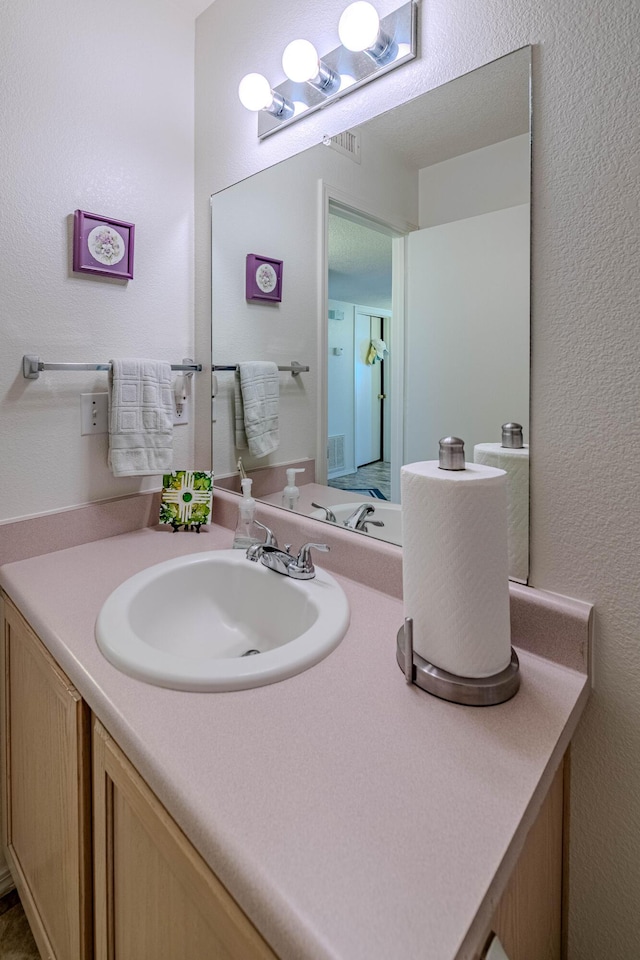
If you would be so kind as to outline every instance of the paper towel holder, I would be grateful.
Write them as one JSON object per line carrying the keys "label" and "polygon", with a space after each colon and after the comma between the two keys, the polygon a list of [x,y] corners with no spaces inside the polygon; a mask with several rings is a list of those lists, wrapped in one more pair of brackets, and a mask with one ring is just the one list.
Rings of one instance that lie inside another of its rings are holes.
{"label": "paper towel holder", "polygon": [[511,661],[504,670],[492,676],[479,678],[466,678],[449,673],[435,666],[416,653],[413,646],[413,618],[407,617],[397,633],[397,649],[396,658],[408,684],[414,684],[429,693],[442,699],[459,704],[473,706],[490,706],[505,702],[514,696],[520,685],[519,661],[515,650],[511,647]]}

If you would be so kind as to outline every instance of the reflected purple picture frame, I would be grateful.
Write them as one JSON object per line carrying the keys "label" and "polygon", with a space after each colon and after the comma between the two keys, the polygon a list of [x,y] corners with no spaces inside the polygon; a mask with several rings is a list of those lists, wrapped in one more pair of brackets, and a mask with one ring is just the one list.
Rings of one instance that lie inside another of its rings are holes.
{"label": "reflected purple picture frame", "polygon": [[74,272],[125,279],[133,279],[135,224],[77,209],[74,213],[73,265]]}
{"label": "reflected purple picture frame", "polygon": [[248,254],[246,258],[246,301],[280,302],[282,298],[282,288],[283,260],[276,259],[254,254]]}

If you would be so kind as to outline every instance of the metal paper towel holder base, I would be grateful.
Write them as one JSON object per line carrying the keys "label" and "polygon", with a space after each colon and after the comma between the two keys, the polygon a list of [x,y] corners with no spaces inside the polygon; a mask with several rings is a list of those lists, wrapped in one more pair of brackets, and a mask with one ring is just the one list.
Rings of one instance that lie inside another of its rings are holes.
{"label": "metal paper towel holder base", "polygon": [[479,678],[471,678],[461,677],[447,672],[430,663],[415,652],[413,645],[413,618],[405,618],[404,624],[399,630],[397,636],[397,662],[404,674],[407,683],[416,685],[431,694],[448,701],[459,704],[473,706],[488,706],[505,702],[514,696],[520,685],[519,661],[515,650],[511,647],[511,660],[509,665],[502,671],[492,676]]}

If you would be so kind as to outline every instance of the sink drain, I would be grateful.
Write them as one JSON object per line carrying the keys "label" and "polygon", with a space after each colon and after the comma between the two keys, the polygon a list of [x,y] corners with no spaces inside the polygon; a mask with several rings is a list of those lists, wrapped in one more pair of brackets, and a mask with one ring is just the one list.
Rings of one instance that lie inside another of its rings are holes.
{"label": "sink drain", "polygon": [[259,650],[255,649],[250,649],[241,655],[244,657],[259,654],[260,652]]}

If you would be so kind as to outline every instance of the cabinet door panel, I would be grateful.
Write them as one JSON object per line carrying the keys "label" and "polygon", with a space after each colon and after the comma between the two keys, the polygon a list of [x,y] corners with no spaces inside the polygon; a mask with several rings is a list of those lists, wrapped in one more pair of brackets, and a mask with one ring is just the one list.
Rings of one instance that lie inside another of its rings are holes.
{"label": "cabinet door panel", "polygon": [[567,757],[558,770],[535,821],[528,835],[522,852],[494,915],[491,929],[498,934],[508,956],[514,960],[560,960],[562,952],[563,850],[563,820],[565,803],[565,771],[569,761]]}
{"label": "cabinet door panel", "polygon": [[3,644],[4,680],[3,713],[3,759],[4,843],[8,862],[41,954],[60,960],[82,960],[91,956],[89,770],[88,764],[89,714],[76,690],[11,603],[5,599]]}
{"label": "cabinet door panel", "polygon": [[278,960],[267,945],[99,723],[95,720],[93,745],[94,763],[94,800],[96,960],[170,960],[200,958],[211,960]]}

